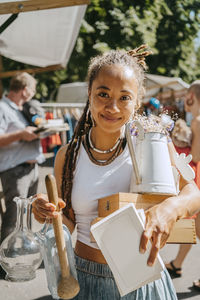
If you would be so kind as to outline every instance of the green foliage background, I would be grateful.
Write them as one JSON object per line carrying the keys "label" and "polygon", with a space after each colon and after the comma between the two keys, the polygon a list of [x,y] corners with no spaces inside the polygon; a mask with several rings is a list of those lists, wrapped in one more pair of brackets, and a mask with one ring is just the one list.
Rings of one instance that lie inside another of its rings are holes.
{"label": "green foliage background", "polygon": [[[36,74],[38,80],[38,84],[36,97],[44,101],[51,98],[55,98],[56,91],[60,84],[63,83],[86,80],[88,63],[90,58],[109,49],[132,49],[144,43],[148,44],[154,54],[147,58],[150,73],[163,75],[180,77],[184,80],[189,83],[200,77],[200,46],[198,34],[200,31],[200,4],[199,0],[112,0],[92,0],[87,9],[77,40],[76,44],[66,69],[52,72]],[[13,61],[4,57],[3,60],[4,71],[28,68],[30,66]],[[9,79],[4,79],[3,83],[6,88],[8,85]]]}

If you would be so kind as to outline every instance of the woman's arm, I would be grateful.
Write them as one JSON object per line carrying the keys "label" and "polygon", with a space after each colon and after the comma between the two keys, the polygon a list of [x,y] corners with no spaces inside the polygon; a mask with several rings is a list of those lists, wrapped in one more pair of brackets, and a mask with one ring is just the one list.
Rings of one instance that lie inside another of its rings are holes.
{"label": "woman's arm", "polygon": [[[180,184],[180,192],[178,196],[173,196],[168,198],[161,203],[149,209],[145,212],[146,216],[146,222],[145,229],[142,235],[140,245],[140,250],[142,253],[146,251],[147,245],[150,239],[152,243],[150,255],[147,262],[150,266],[155,262],[159,249],[165,245],[174,224],[178,219],[186,217],[191,216],[200,210],[200,192],[196,185],[193,181],[187,182],[181,175]],[[170,143],[170,154],[172,157],[175,150],[172,143]],[[172,158],[173,163],[173,157]]]}
{"label": "woman's arm", "polygon": [[[63,169],[65,158],[65,154],[67,149],[67,145],[65,146],[60,148],[56,156],[54,168],[54,172],[56,180],[58,192],[59,197],[61,198],[62,194],[61,196],[62,177]],[[74,231],[75,225],[75,217],[72,209],[69,210],[70,219],[68,218],[63,214],[63,223],[67,226],[71,233]]]}
{"label": "woman's arm", "polygon": [[200,115],[198,116],[192,120],[191,124],[192,136],[191,155],[192,153],[193,160],[196,164],[199,160],[200,162]]}
{"label": "woman's arm", "polygon": [[[51,222],[53,218],[57,218],[59,213],[56,210],[56,209],[55,205],[49,202],[47,194],[37,194],[36,196],[36,200],[33,202],[32,207],[32,211],[36,220],[41,223],[43,223],[46,221],[47,217]],[[58,192],[59,200],[59,206],[61,209],[65,207],[65,203],[61,198],[62,173],[65,156],[66,148],[68,146],[63,146],[58,152],[56,156],[54,169]],[[69,212],[70,218],[69,220],[64,214],[63,217],[63,223],[67,226],[71,233],[72,233],[75,227],[75,220],[74,216],[73,211],[71,208]]]}

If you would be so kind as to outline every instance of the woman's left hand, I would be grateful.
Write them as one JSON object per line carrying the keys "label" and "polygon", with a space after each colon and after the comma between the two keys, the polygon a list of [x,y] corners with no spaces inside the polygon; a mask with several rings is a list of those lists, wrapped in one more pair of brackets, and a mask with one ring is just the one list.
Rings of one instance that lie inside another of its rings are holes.
{"label": "woman's left hand", "polygon": [[[168,238],[171,230],[177,218],[176,210],[175,210],[165,201],[160,204],[152,207],[145,212],[146,218],[146,222],[145,229],[141,237],[140,246],[140,252],[143,253],[146,251],[148,242],[151,241],[151,248],[149,257],[147,263],[150,267],[153,265],[157,257],[158,251],[165,245]],[[175,196],[173,201],[176,201]]]}

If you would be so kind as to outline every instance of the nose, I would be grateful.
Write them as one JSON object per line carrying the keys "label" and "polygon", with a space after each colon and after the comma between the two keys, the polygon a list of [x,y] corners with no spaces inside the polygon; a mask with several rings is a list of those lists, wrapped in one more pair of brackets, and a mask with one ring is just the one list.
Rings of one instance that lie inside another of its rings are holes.
{"label": "nose", "polygon": [[106,105],[105,109],[107,109],[105,110],[111,113],[115,113],[120,111],[120,110],[117,100],[113,98],[110,98]]}

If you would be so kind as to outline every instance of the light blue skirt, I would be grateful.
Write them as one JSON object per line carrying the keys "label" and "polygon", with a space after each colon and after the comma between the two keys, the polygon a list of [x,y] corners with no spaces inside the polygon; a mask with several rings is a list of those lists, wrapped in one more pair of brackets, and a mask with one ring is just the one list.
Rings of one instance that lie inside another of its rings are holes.
{"label": "light blue skirt", "polygon": [[157,280],[142,287],[137,290],[130,293],[123,297],[120,296],[111,271],[108,265],[101,264],[86,260],[79,257],[75,256],[78,279],[80,286],[80,291],[78,295],[72,299],[77,300],[117,300],[121,299],[126,300],[177,300],[176,293],[170,277],[166,269],[162,273],[161,279]]}

